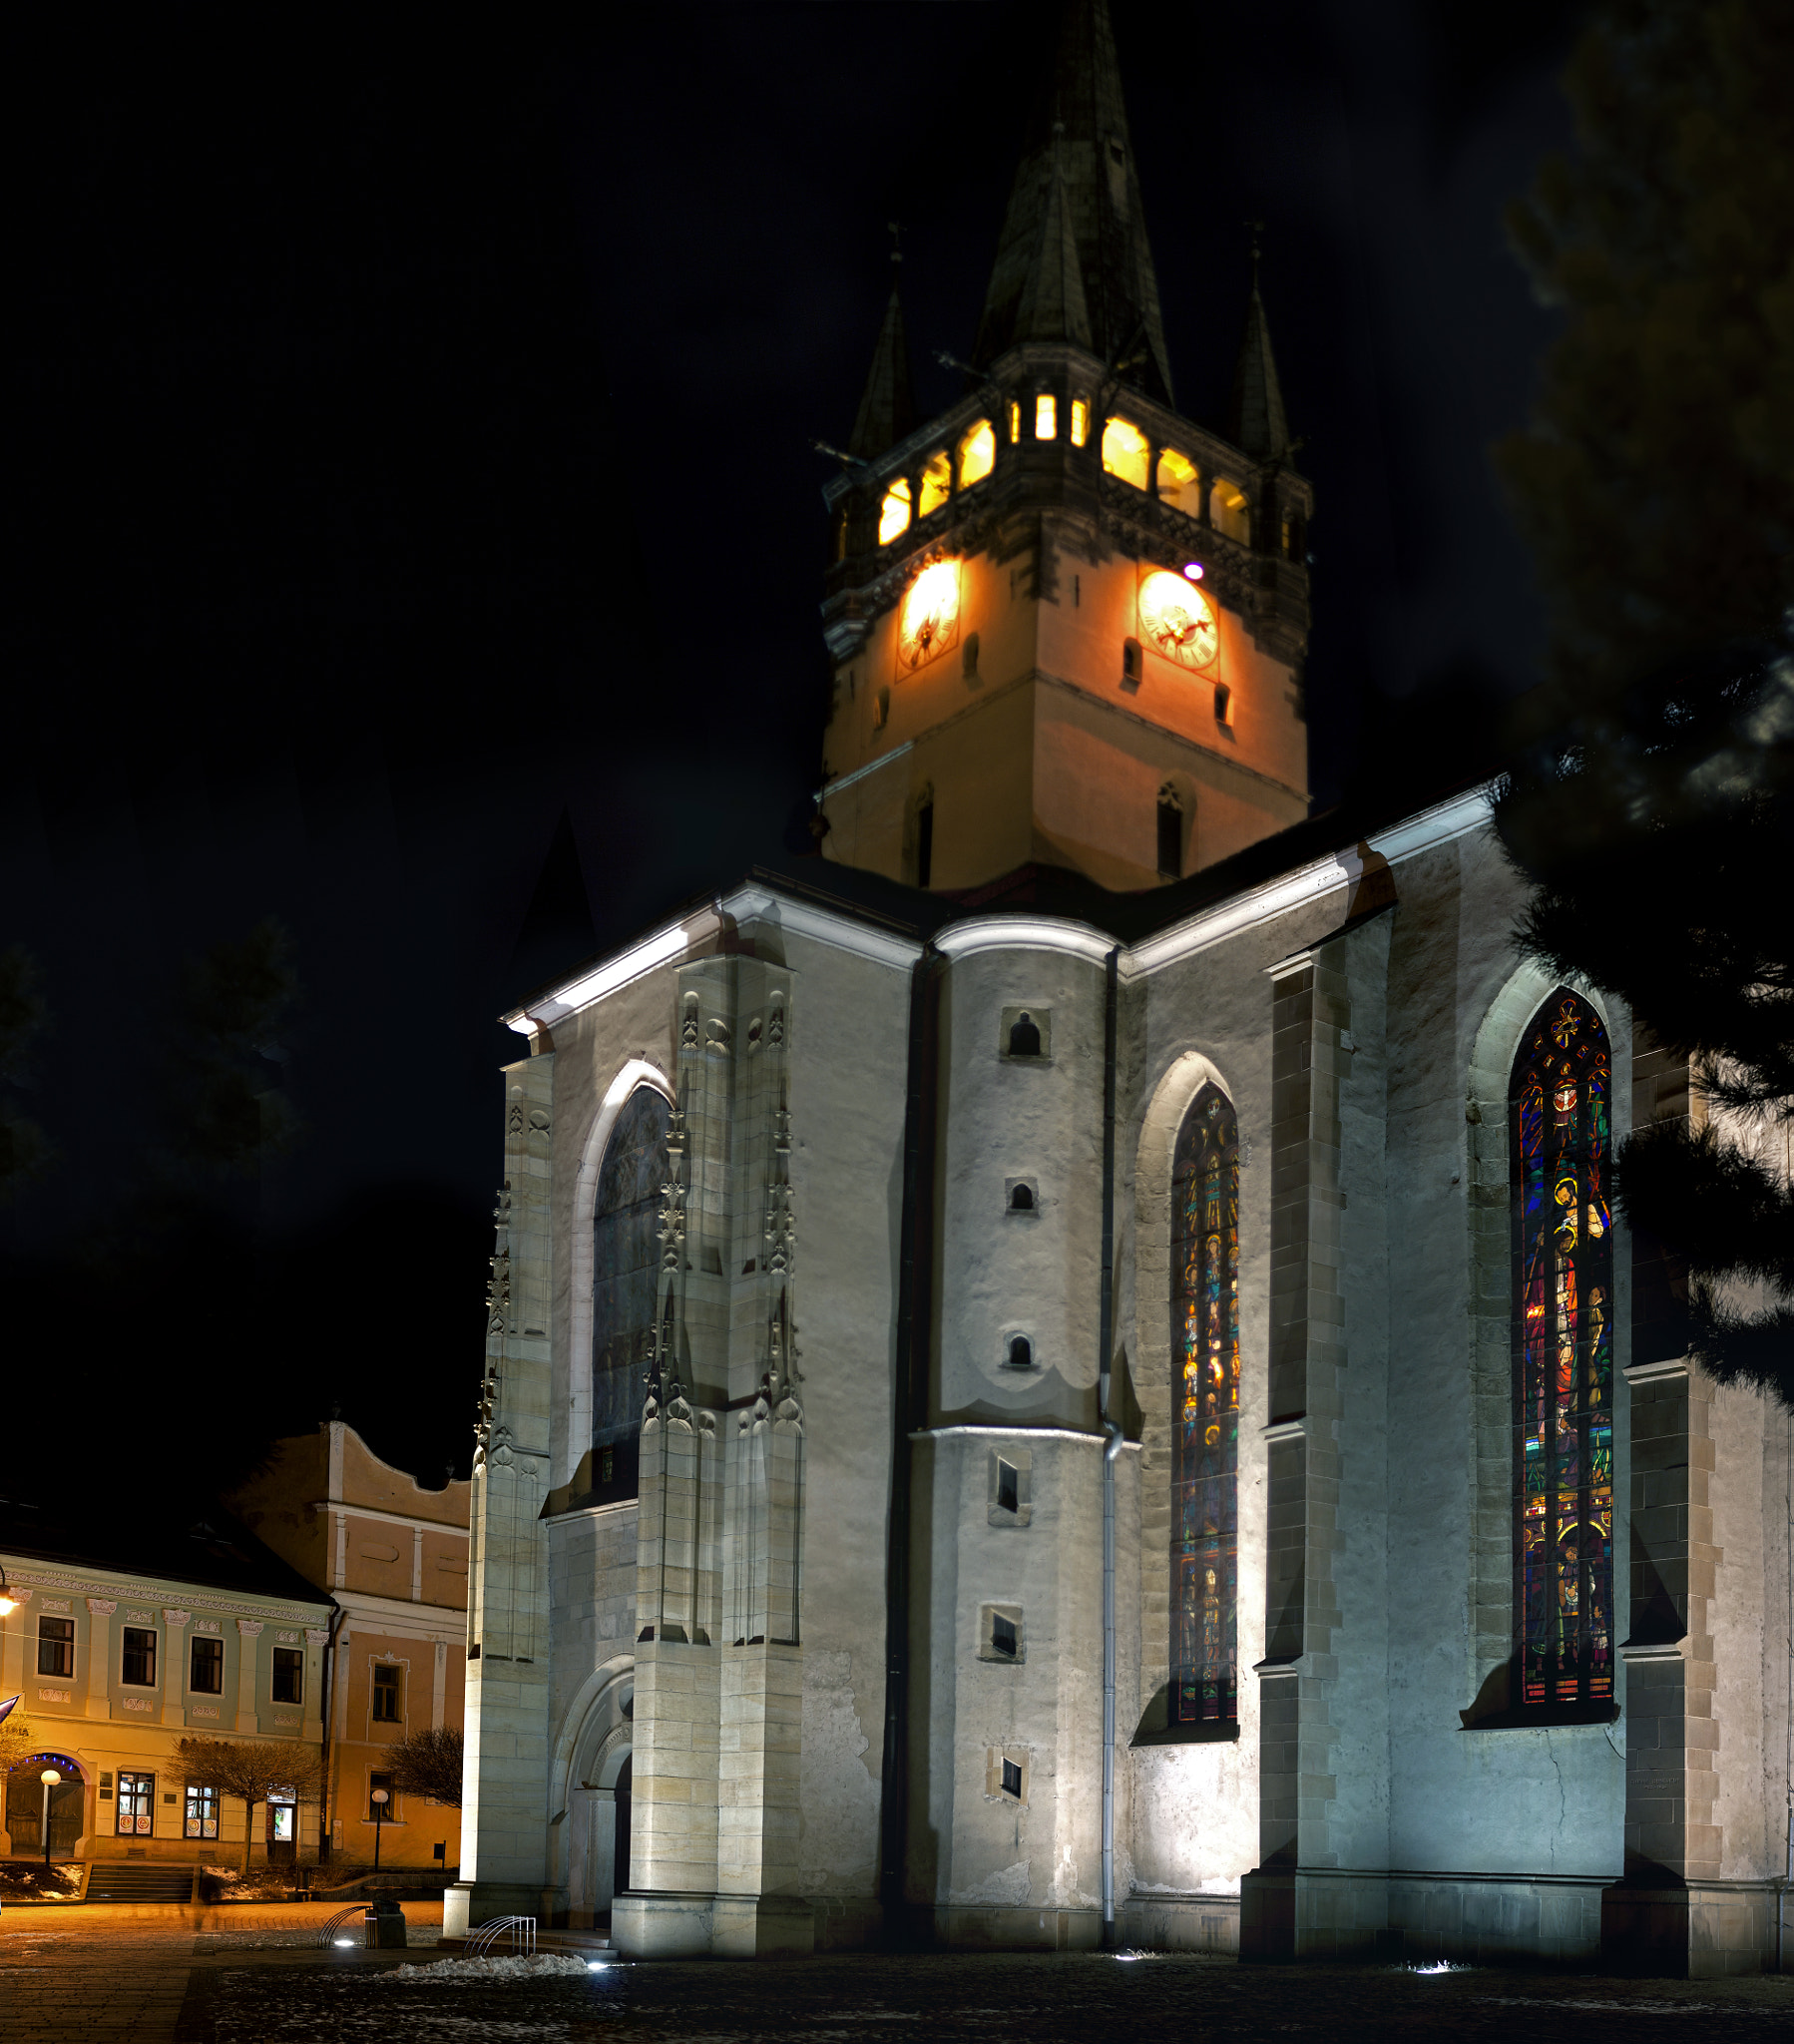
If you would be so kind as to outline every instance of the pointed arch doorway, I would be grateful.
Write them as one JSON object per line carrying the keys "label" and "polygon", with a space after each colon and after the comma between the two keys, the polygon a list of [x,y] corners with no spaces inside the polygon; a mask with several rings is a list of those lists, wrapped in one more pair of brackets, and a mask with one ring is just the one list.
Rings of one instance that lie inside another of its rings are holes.
{"label": "pointed arch doorway", "polygon": [[614,1896],[628,1888],[633,1772],[633,1672],[632,1668],[609,1681],[588,1708],[573,1746],[566,1787],[568,1923],[571,1928],[596,1928],[609,1920]]}

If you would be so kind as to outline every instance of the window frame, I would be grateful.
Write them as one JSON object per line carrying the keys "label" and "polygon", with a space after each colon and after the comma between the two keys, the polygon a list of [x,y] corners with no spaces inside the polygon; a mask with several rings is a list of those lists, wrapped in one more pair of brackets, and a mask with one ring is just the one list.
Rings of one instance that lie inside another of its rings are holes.
{"label": "window frame", "polygon": [[[293,1647],[276,1645],[272,1650],[270,1669],[270,1702],[277,1704],[285,1704],[302,1707],[304,1699],[304,1650]],[[280,1678],[283,1671],[292,1677],[292,1694],[281,1695]]]}
{"label": "window frame", "polygon": [[[75,1680],[75,1623],[72,1616],[53,1613],[40,1613],[38,1617],[37,1656],[37,1675],[54,1680]],[[45,1629],[52,1626],[67,1629],[47,1637]],[[46,1649],[51,1650],[52,1666],[45,1667]]]}
{"label": "window frame", "polygon": [[[371,1666],[370,1722],[376,1724],[403,1725],[405,1701],[404,1668],[399,1662],[377,1659]],[[380,1709],[383,1691],[389,1691],[396,1700],[396,1710],[389,1715]]]}
{"label": "window frame", "polygon": [[[224,1692],[224,1654],[223,1637],[214,1634],[196,1633],[190,1638],[188,1685],[190,1694],[202,1696],[222,1696]],[[216,1688],[205,1687],[199,1680],[199,1664],[203,1648],[215,1649],[216,1653],[205,1656],[216,1669],[218,1679]]]}
{"label": "window frame", "polygon": [[219,1836],[220,1794],[215,1788],[189,1782],[185,1785],[183,1834],[187,1838],[216,1840]]}
{"label": "window frame", "polygon": [[[115,1804],[115,1835],[154,1836],[156,1777],[153,1772],[125,1770],[119,1773],[117,1798]],[[142,1809],[134,1807],[141,1797]]]}
{"label": "window frame", "polygon": [[[159,1687],[160,1636],[157,1627],[126,1625],[121,1632],[120,1681],[122,1685],[152,1689]],[[148,1674],[134,1675],[128,1672],[134,1655],[147,1656]]]}

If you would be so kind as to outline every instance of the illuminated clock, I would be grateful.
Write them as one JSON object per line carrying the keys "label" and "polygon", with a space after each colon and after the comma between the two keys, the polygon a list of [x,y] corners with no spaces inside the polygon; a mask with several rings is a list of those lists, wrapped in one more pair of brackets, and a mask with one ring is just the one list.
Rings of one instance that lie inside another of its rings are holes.
{"label": "illuminated clock", "polygon": [[1219,652],[1218,624],[1210,601],[1194,584],[1181,575],[1160,569],[1146,576],[1139,589],[1140,638],[1152,650],[1186,668],[1199,671],[1213,667]]}
{"label": "illuminated clock", "polygon": [[958,561],[936,561],[919,575],[903,599],[898,626],[898,655],[900,667],[909,672],[919,668],[955,643],[959,618],[960,590]]}

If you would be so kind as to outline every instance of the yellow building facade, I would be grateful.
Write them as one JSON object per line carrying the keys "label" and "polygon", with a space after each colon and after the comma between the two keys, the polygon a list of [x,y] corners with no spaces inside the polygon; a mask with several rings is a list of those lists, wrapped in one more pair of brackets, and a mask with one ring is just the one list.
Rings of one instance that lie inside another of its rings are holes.
{"label": "yellow building facade", "polygon": [[328,1598],[333,1606],[328,1724],[323,1727],[326,1797],[322,1819],[329,1857],[364,1864],[375,1857],[375,1789],[388,1791],[378,1840],[381,1863],[431,1868],[459,1863],[459,1809],[399,1789],[392,1779],[391,1748],[407,1735],[436,1727],[462,1729],[470,1484],[458,1481],[432,1492],[376,1456],[349,1424],[331,1419],[311,1434],[279,1441],[268,1470],[231,1497],[232,1508],[258,1539]]}
{"label": "yellow building facade", "polygon": [[[32,1749],[8,1773],[0,1852],[31,1857],[44,1851],[44,1772],[61,1776],[49,1796],[50,1850],[57,1859],[96,1861],[89,1895],[105,1892],[108,1868],[121,1861],[236,1864],[243,1840],[244,1806],[190,1783],[177,1751],[183,1737],[250,1738],[318,1748],[332,1605],[221,1522],[147,1545],[161,1567],[121,1568],[91,1559],[79,1528],[12,1506],[0,1542],[9,1608],[0,1619],[0,1699],[15,1696],[33,1731]],[[299,1858],[305,1836],[315,1837],[316,1806],[296,1798],[259,1805],[251,1814],[251,1859]]]}

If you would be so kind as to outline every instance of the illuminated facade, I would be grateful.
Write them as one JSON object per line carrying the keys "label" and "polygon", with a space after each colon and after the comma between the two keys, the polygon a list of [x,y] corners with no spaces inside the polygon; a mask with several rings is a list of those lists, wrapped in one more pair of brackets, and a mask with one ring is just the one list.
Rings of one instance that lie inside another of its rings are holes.
{"label": "illuminated facade", "polygon": [[506,1017],[530,1051],[508,1067],[473,1503],[463,1869],[449,1924],[515,1911],[609,1925],[629,1954],[793,1952],[903,1940],[958,1946],[1127,1946],[1751,1970],[1773,1963],[1785,1808],[1789,1431],[1756,1394],[1710,1385],[1663,1331],[1660,1274],[1608,1205],[1607,1157],[1637,1119],[1698,1113],[1687,1078],[1600,988],[1556,985],[1514,951],[1520,892],[1477,787],[1397,813],[1307,818],[1299,695],[1309,489],[1295,469],[1255,292],[1224,435],[1175,412],[1106,11],[1074,0],[1002,237],[964,402],[917,428],[894,295],[831,505],[835,543],[822,615],[838,674],[814,856],[756,872]]}

